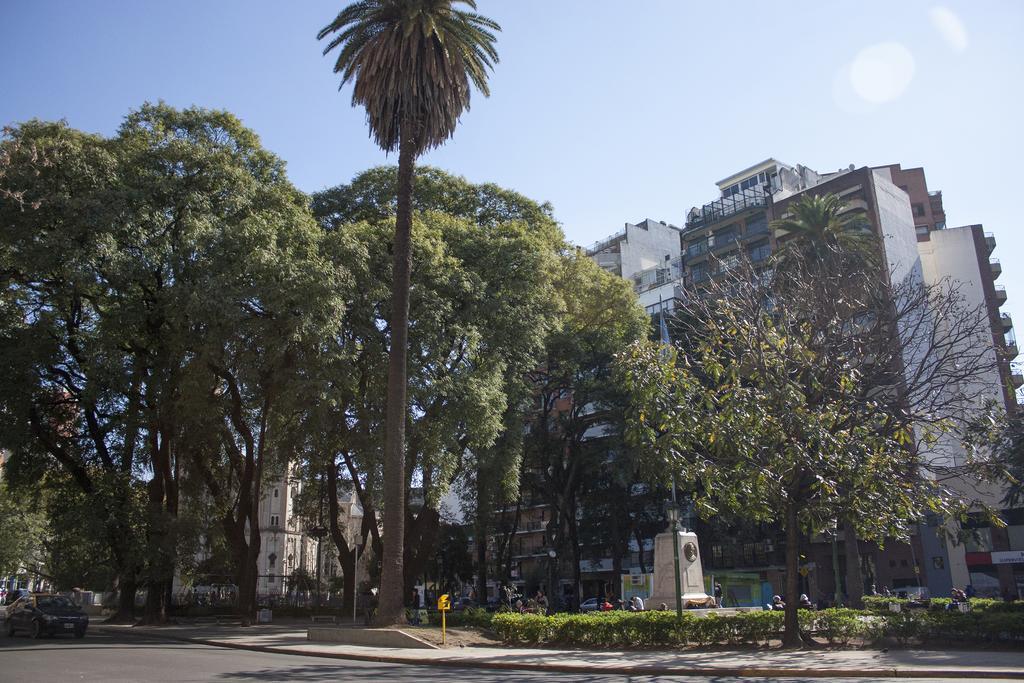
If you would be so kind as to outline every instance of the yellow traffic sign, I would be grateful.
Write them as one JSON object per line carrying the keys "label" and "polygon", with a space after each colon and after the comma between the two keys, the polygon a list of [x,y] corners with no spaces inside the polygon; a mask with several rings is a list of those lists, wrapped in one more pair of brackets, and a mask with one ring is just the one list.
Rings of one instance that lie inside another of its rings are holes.
{"label": "yellow traffic sign", "polygon": [[438,600],[438,609],[442,614],[442,645],[446,645],[446,611],[451,609],[449,594],[442,594]]}

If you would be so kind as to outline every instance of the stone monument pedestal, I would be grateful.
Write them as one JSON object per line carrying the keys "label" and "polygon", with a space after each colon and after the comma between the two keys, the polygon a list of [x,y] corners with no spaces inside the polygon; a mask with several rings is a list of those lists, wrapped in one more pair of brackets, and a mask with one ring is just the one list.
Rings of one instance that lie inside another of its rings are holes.
{"label": "stone monument pedestal", "polygon": [[[704,593],[704,582],[699,547],[696,534],[692,532],[678,531],[679,551],[680,589],[684,609],[696,607],[715,607],[714,598]],[[656,536],[654,550],[654,572],[652,593],[647,605],[647,609],[657,609],[660,603],[665,603],[671,611],[675,609],[673,531],[666,531]]]}

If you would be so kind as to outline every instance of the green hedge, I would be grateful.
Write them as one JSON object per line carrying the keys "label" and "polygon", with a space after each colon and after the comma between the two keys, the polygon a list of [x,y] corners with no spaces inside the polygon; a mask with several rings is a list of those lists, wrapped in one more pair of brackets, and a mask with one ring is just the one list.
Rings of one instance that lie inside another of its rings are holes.
{"label": "green hedge", "polygon": [[[640,613],[625,612],[543,615],[504,613],[491,616],[491,627],[501,639],[510,644],[553,645],[592,648],[711,646],[717,644],[740,645],[758,645],[780,636],[783,628],[783,613],[762,611],[727,615],[710,614],[704,618],[685,613],[680,619],[671,611],[653,611]],[[881,614],[845,609],[830,609],[818,611],[799,611],[801,629],[837,645],[845,645],[853,641],[875,642],[885,639],[905,644],[910,642],[973,643],[1007,643],[1024,645],[1024,613],[978,611],[970,613],[919,610]]]}
{"label": "green hedge", "polygon": [[[973,598],[969,601],[972,612],[979,612],[1024,613],[1024,602],[1018,601],[1008,603],[1002,600],[979,598]],[[876,614],[889,613],[889,604],[894,603],[900,604],[905,609],[911,601],[907,599],[877,596],[863,597],[865,609]],[[929,601],[929,610],[943,611],[951,601],[950,598],[934,598]]]}
{"label": "green hedge", "polygon": [[586,647],[641,647],[728,644],[755,644],[769,640],[782,629],[783,613],[761,611],[729,616],[710,615],[704,618],[685,613],[680,619],[671,611],[654,611],[638,613],[616,611],[605,613],[539,615],[507,613],[495,614],[492,620],[492,628],[505,642],[520,644],[555,644]]}

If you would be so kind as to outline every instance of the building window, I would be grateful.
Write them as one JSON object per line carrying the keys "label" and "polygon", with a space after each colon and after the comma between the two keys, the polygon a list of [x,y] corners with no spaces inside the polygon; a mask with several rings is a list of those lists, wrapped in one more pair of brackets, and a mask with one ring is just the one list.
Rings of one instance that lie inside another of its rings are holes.
{"label": "building window", "polygon": [[279,494],[279,492],[277,488],[275,488],[273,493],[273,497],[276,498],[278,498]]}
{"label": "building window", "polygon": [[925,225],[916,225],[915,230],[917,235],[927,235],[929,232],[929,226]]}
{"label": "building window", "polygon": [[708,244],[706,238],[698,241],[690,243],[687,247],[687,255],[690,257],[695,257],[707,252]]}
{"label": "building window", "polygon": [[271,553],[268,557],[268,564],[269,568],[273,569],[275,567],[277,558],[276,553]]}
{"label": "building window", "polygon": [[921,203],[914,203],[912,206],[914,215],[919,217],[925,215],[925,206]]}
{"label": "building window", "polygon": [[735,241],[737,237],[737,233],[733,228],[714,234],[713,239],[714,248],[720,248],[728,245]]}
{"label": "building window", "polygon": [[279,525],[279,516],[277,515],[271,515],[270,518],[270,526],[275,527]]}
{"label": "building window", "polygon": [[268,583],[273,585],[276,581],[276,579],[275,575],[271,574],[268,579]]}
{"label": "building window", "polygon": [[769,242],[754,246],[750,251],[750,258],[752,262],[759,262],[768,258],[771,253],[771,247]]}
{"label": "building window", "polygon": [[762,213],[750,218],[746,224],[746,235],[752,235],[759,234],[768,232],[768,224],[766,215]]}

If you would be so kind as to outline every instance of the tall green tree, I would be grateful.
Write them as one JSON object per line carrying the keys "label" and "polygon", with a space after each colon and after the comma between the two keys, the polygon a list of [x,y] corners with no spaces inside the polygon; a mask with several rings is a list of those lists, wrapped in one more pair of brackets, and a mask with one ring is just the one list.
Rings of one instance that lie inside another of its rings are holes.
{"label": "tall green tree", "polygon": [[[404,576],[405,595],[431,561],[442,516],[441,499],[453,484],[479,480],[475,473],[484,469],[487,484],[510,480],[519,463],[498,448],[511,413],[523,410],[527,372],[534,367],[555,314],[554,278],[564,241],[547,208],[510,191],[488,185],[474,185],[436,169],[420,168],[413,198],[417,210],[412,242],[416,261],[410,310],[410,401],[414,409],[409,419],[404,487],[422,489],[423,504],[405,507]],[[384,411],[381,396],[386,380],[388,287],[387,265],[395,168],[370,169],[347,184],[316,195],[313,206],[326,230],[333,257],[361,283],[348,302],[344,323],[325,357],[330,359],[312,418],[323,425],[324,442],[308,451],[328,468],[328,501],[335,499],[339,487],[352,486],[365,512],[361,537],[378,545]],[[351,531],[331,528],[342,566],[351,567]]]}
{"label": "tall green tree", "polygon": [[[288,183],[281,161],[261,148],[255,135],[228,113],[197,109],[181,110],[149,104],[130,114],[114,139],[87,136],[60,124],[29,123],[17,128],[3,147],[14,158],[5,178],[24,201],[0,205],[0,271],[4,279],[0,361],[9,378],[0,391],[0,441],[12,451],[11,468],[18,472],[60,466],[92,502],[105,531],[122,597],[120,616],[130,619],[137,582],[148,585],[147,618],[165,619],[180,544],[179,501],[183,477],[201,482],[220,505],[242,592],[244,615],[254,610],[260,486],[274,464],[287,459],[301,370],[327,327],[336,324],[344,283],[328,261],[319,257],[321,231],[308,211],[306,198]],[[27,150],[54,149],[60,160],[40,169]],[[146,491],[142,523],[135,507],[140,489]]]}
{"label": "tall green tree", "polygon": [[574,588],[573,602],[578,604],[581,584],[578,512],[585,477],[591,477],[609,456],[609,443],[621,439],[626,396],[613,371],[615,356],[646,335],[650,322],[628,282],[603,270],[592,260],[578,251],[564,255],[556,286],[561,307],[558,324],[547,337],[541,362],[530,372],[535,408],[529,418],[525,449],[528,475],[522,483],[524,494],[538,496],[552,509],[546,532],[547,546],[556,552],[557,561],[549,563],[548,586],[556,606],[561,603],[558,578],[570,578]]}
{"label": "tall green tree", "polygon": [[[970,378],[985,370],[986,356],[971,346],[977,335],[974,316],[953,293],[912,281],[882,287],[837,289],[823,304],[815,264],[804,267],[799,259],[783,274],[759,273],[748,267],[730,271],[700,295],[683,300],[674,322],[677,334],[670,354],[652,344],[638,344],[623,358],[624,380],[633,395],[631,430],[652,473],[663,481],[673,470],[690,489],[701,516],[740,515],[751,521],[780,524],[786,536],[786,646],[800,643],[795,607],[801,539],[813,533],[835,533],[837,521],[855,513],[855,531],[867,540],[908,539],[914,524],[928,512],[958,516],[971,505],[940,473],[952,468],[936,466],[933,445],[950,432],[949,412],[970,410],[978,398]],[[879,274],[874,266],[865,265],[850,278],[867,281]]]}
{"label": "tall green tree", "polygon": [[20,496],[9,489],[5,481],[0,478],[0,576],[8,576],[16,574],[28,567],[39,566],[43,561],[43,544],[46,539],[46,517],[39,509],[38,503],[31,501],[29,496]]}
{"label": "tall green tree", "polygon": [[[940,439],[939,449],[959,449],[954,434],[984,406],[984,393],[990,389],[976,379],[994,368],[995,357],[987,350],[992,335],[985,310],[967,305],[957,283],[945,281],[930,286],[923,283],[921,273],[912,268],[898,273],[882,252],[880,236],[865,216],[833,194],[819,195],[808,194],[787,208],[787,215],[771,224],[781,242],[775,261],[774,289],[782,296],[788,313],[812,330],[813,347],[817,353],[847,357],[857,374],[862,414],[892,438],[911,438],[913,448],[926,452],[937,450],[931,439]],[[849,603],[859,605],[864,590],[858,537],[878,538],[877,530],[866,529],[872,524],[857,507],[863,481],[856,478],[839,483],[841,493],[850,504],[838,512],[837,525],[841,527],[846,558],[846,589]],[[962,468],[948,467],[939,472],[935,467],[929,476],[941,481],[963,475]],[[852,462],[868,453],[855,449],[848,454]]]}
{"label": "tall green tree", "polygon": [[389,323],[390,349],[387,396],[385,491],[384,507],[386,530],[378,620],[382,625],[402,620],[402,575],[405,505],[403,484],[407,386],[406,368],[411,255],[413,172],[416,158],[425,151],[444,143],[454,132],[461,114],[469,107],[471,83],[483,94],[488,96],[487,72],[498,60],[494,32],[501,28],[489,18],[454,7],[461,3],[475,11],[475,0],[365,0],[349,5],[317,34],[320,41],[331,36],[323,54],[339,49],[334,71],[342,76],[341,85],[353,82],[353,106],[364,106],[371,135],[385,152],[399,151],[397,206],[393,248],[392,307]]}
{"label": "tall green tree", "polygon": [[126,336],[104,316],[115,297],[107,279],[121,204],[118,197],[119,162],[112,142],[73,130],[63,124],[31,121],[10,129],[1,143],[6,188],[18,201],[0,201],[0,278],[0,362],[5,380],[0,386],[0,444],[11,453],[6,475],[22,482],[43,481],[49,467],[63,468],[82,493],[89,497],[110,553],[109,562],[122,598],[115,619],[131,619],[144,558],[138,554],[143,528],[133,524],[137,474],[146,466],[139,439],[138,374]]}

